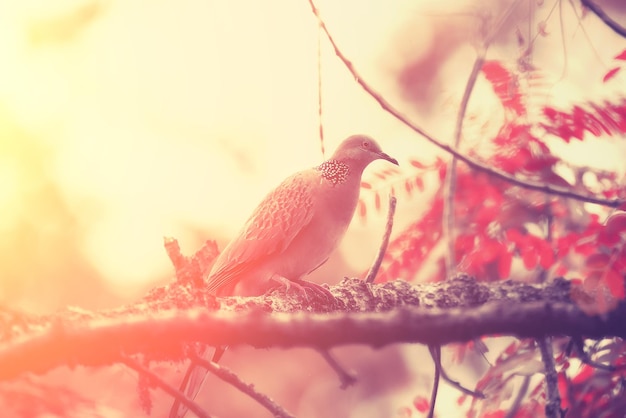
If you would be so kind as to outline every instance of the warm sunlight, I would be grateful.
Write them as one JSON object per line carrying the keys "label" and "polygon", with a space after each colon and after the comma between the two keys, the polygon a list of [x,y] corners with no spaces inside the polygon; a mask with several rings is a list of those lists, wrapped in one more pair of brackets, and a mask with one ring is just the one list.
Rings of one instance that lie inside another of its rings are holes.
{"label": "warm sunlight", "polygon": [[[593,287],[594,293],[563,292],[590,313],[607,314],[623,291],[618,256],[623,218],[614,214],[624,186],[624,157],[626,57],[624,38],[577,0],[438,1],[437,0],[314,1],[329,34],[324,32],[308,0],[154,0],[23,0],[0,4],[0,308],[42,315],[61,311],[81,321],[94,320],[86,310],[126,309],[141,300],[140,312],[149,314],[144,296],[173,298],[181,296],[171,284],[186,271],[168,258],[163,238],[175,237],[184,256],[191,256],[211,239],[221,251],[236,236],[261,198],[292,173],[322,164],[350,134],[364,134],[339,154],[346,161],[345,170],[362,174],[361,201],[353,219],[348,195],[357,202],[359,184],[319,201],[342,201],[306,231],[331,249],[330,255],[306,242],[298,248],[288,233],[271,251],[309,262],[312,281],[335,284],[345,277],[363,277],[375,258],[385,229],[388,196],[397,196],[396,218],[379,279],[436,282],[447,274],[463,272],[489,283],[512,279],[533,286],[556,276]],[[522,340],[514,330],[492,345],[488,356],[476,344],[502,331],[496,328],[460,340],[446,335],[430,346],[417,339],[381,344],[342,340],[338,358],[357,369],[361,386],[340,392],[333,371],[318,354],[336,346],[310,347],[305,342],[257,351],[228,340],[227,362],[249,368],[251,381],[303,417],[426,417],[433,374],[433,348],[444,346],[443,364],[478,386],[482,381],[495,394],[479,405],[450,384],[441,389],[437,417],[464,417],[468,410],[483,412],[515,402],[511,388],[496,390],[507,372],[524,399],[543,396],[524,392],[543,383],[540,339]],[[65,381],[86,382],[84,397],[115,405],[92,416],[115,417],[146,408],[133,390],[156,393],[127,369],[109,369],[109,352],[102,348],[102,363],[77,360],[97,340],[80,340],[85,322],[69,328],[53,351],[71,366],[59,372],[51,365],[35,363],[51,379],[37,389],[64,387]],[[144,330],[164,351],[141,360],[178,384],[184,369],[177,360],[190,354],[159,335],[161,322],[122,321],[113,314],[97,324],[108,337],[110,319],[141,346]],[[255,276],[233,260],[256,254],[258,247],[247,242],[219,261],[239,275]],[[227,391],[215,415],[237,417],[255,409]],[[268,242],[280,235],[285,215],[268,204],[259,223],[273,227]],[[201,315],[194,311],[189,319],[172,315],[164,320],[181,325],[183,338]],[[328,179],[323,169],[300,188],[304,196]],[[623,22],[626,10],[619,1],[597,1]],[[172,399],[156,398],[153,416],[165,416]],[[332,294],[325,288],[284,280],[296,290],[316,289],[324,297]],[[317,201],[304,199],[306,207],[293,206],[296,215],[309,216]],[[254,367],[273,365],[291,386]],[[215,299],[189,291],[180,294],[210,305]],[[197,273],[196,259],[180,257],[181,265]],[[269,281],[284,284],[276,271],[268,268]],[[450,332],[473,332],[473,327],[452,327]],[[118,400],[118,381],[129,393]],[[24,329],[36,322],[24,321],[10,329]],[[319,311],[338,313],[338,303]],[[458,151],[461,157],[453,170],[452,155]],[[572,377],[563,365],[558,378]],[[381,301],[371,311],[385,312]],[[167,299],[166,308],[182,306]],[[70,346],[75,333],[81,343]],[[608,286],[597,291],[590,283]]]}

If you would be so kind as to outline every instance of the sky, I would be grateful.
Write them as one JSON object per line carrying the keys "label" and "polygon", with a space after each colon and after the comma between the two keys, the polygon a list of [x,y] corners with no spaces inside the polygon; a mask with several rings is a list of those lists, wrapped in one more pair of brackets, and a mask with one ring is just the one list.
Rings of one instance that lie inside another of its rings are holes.
{"label": "sky", "polygon": [[[85,301],[85,294],[110,295],[90,302],[96,306],[141,295],[147,288],[170,279],[171,269],[162,245],[164,235],[178,238],[184,253],[191,254],[207,239],[216,239],[223,246],[237,231],[262,196],[292,172],[318,164],[324,159],[318,134],[318,73],[321,69],[321,90],[326,157],[344,137],[358,132],[371,135],[406,169],[409,157],[429,162],[439,152],[385,112],[357,85],[320,32],[306,0],[208,2],[199,0],[116,1],[72,0],[56,1],[0,2],[0,127],[3,133],[0,152],[0,226],[10,238],[3,246],[10,268],[4,275],[0,300],[40,311]],[[544,83],[536,97],[564,107],[581,97],[607,98],[624,82],[618,76],[611,86],[591,92],[585,86],[589,79],[601,79],[618,52],[618,38],[589,15],[581,26],[571,6],[548,2],[401,1],[339,2],[324,0],[317,5],[342,50],[371,84],[422,126],[444,140],[451,136],[454,117],[483,27],[497,27],[488,56],[514,64],[520,50],[515,44],[515,29],[538,37],[532,60],[541,67]],[[366,270],[377,249],[384,221],[384,212],[354,223],[331,268],[344,267],[339,276]],[[494,99],[483,79],[478,81],[468,112],[477,125],[497,127]],[[592,155],[581,144],[553,145],[575,162],[620,165],[618,154],[599,148]],[[424,199],[406,196],[400,199],[396,231],[423,207]],[[366,179],[385,165],[378,161],[364,174]],[[544,35],[536,35],[539,25],[545,25]]]}

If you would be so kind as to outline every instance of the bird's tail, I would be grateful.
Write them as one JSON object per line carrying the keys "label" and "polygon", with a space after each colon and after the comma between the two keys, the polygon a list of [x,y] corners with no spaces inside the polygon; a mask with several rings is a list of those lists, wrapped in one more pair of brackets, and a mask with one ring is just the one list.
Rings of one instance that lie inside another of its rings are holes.
{"label": "bird's tail", "polygon": [[[204,367],[193,362],[192,360],[181,383],[179,390],[189,399],[194,400],[198,394],[203,384],[208,372]],[[181,403],[179,399],[175,399],[170,410],[169,418],[184,418],[188,410],[188,409],[185,405]],[[211,359],[212,362],[218,362],[228,347],[217,347]],[[206,345],[204,345],[198,350],[198,355],[208,360],[210,351]]]}

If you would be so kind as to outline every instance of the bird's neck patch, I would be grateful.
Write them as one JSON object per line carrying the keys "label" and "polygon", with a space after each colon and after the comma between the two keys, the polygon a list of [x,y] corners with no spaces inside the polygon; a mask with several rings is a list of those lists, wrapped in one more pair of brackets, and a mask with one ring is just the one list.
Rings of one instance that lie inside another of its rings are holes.
{"label": "bird's neck patch", "polygon": [[342,183],[346,181],[349,170],[348,165],[340,161],[331,159],[324,162],[316,168],[321,173],[322,177],[326,179],[334,185]]}

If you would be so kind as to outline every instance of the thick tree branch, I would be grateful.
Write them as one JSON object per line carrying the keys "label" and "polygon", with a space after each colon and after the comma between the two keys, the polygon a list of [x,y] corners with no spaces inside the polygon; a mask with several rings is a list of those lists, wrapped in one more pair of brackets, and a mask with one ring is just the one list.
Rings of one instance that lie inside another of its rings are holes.
{"label": "thick tree branch", "polygon": [[[337,300],[326,305],[317,300],[303,301],[300,295],[289,296],[280,291],[258,298],[225,298],[218,300],[200,297],[197,291],[182,291],[174,286],[156,290],[141,303],[121,309],[96,313],[68,311],[52,316],[25,319],[17,313],[0,315],[0,380],[11,379],[25,372],[44,373],[62,365],[101,366],[123,361],[123,355],[144,354],[153,360],[181,360],[186,358],[185,345],[195,340],[210,345],[249,345],[257,347],[308,347],[323,349],[346,344],[363,344],[378,347],[393,343],[417,343],[436,345],[467,341],[486,335],[507,335],[536,338],[553,335],[580,336],[597,339],[614,336],[626,337],[626,304],[620,304],[618,308],[601,316],[588,316],[569,300],[570,284],[564,280],[556,280],[552,284],[532,286],[509,281],[483,284],[465,275],[455,279],[437,284],[414,286],[400,280],[379,285],[369,285],[358,279],[347,279],[331,289]],[[172,305],[171,297],[183,299]],[[188,306],[183,311],[176,306]]]}
{"label": "thick tree branch", "polygon": [[386,111],[415,132],[437,147],[467,164],[472,168],[486,173],[494,177],[526,189],[535,190],[550,194],[585,202],[616,208],[625,202],[621,199],[607,199],[600,197],[580,194],[568,189],[543,183],[534,182],[529,180],[524,180],[497,169],[488,166],[458,151],[435,138],[410,120],[393,106],[360,75],[353,64],[341,51],[321,18],[318,10],[313,0],[309,0],[309,4],[321,27],[338,57],[343,63],[359,85]]}

